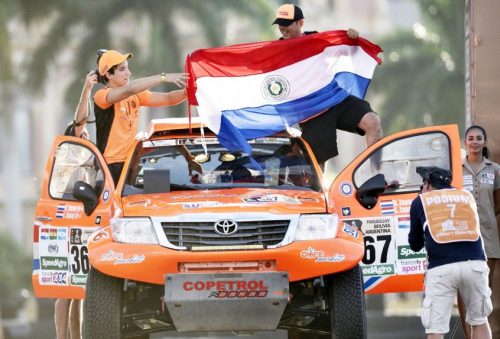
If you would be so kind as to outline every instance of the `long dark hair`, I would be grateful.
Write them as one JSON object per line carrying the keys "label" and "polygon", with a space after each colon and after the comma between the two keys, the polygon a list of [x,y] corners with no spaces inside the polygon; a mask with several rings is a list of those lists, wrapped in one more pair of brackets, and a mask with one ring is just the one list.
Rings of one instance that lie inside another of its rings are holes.
{"label": "long dark hair", "polygon": [[[483,135],[485,142],[487,139],[487,135],[486,130],[482,127],[478,125],[472,125],[466,129],[464,138],[465,140],[467,139],[467,135],[472,129],[476,129],[480,130]],[[489,151],[487,147],[485,145],[482,149],[482,156],[486,158],[489,158]]]}

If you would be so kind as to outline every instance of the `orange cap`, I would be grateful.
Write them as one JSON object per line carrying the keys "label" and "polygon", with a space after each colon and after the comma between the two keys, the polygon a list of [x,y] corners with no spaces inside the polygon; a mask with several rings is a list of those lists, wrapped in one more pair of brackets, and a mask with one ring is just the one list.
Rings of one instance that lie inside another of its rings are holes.
{"label": "orange cap", "polygon": [[119,64],[131,58],[133,55],[132,53],[122,54],[114,50],[109,50],[103,54],[99,60],[98,66],[99,74],[102,76],[111,68],[114,66]]}
{"label": "orange cap", "polygon": [[292,4],[284,4],[278,8],[276,14],[276,18],[273,24],[277,24],[283,26],[288,26],[293,23],[293,22],[304,18],[303,12],[302,12],[301,8],[296,5]]}

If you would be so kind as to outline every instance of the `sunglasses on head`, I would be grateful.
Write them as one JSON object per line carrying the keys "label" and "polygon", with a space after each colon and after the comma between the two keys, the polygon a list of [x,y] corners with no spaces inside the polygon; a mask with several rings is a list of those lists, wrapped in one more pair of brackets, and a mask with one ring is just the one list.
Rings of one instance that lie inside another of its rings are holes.
{"label": "sunglasses on head", "polygon": [[103,56],[101,55],[105,53],[109,51],[106,49],[99,49],[97,52],[97,57]]}

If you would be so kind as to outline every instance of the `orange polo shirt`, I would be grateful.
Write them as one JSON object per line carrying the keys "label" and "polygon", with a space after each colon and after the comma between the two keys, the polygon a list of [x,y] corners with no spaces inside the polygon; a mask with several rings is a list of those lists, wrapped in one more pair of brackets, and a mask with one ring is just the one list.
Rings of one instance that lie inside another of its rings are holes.
{"label": "orange polo shirt", "polygon": [[[137,133],[137,123],[140,106],[149,106],[149,103],[151,95],[151,91],[144,91],[113,104],[108,103],[106,99],[111,88],[104,88],[97,91],[94,96],[94,103],[100,110],[96,109],[96,114],[98,134],[103,134],[107,135],[103,156],[108,164],[120,162],[124,162],[126,157],[127,151],[131,144],[132,144]],[[112,120],[111,124],[103,124],[99,125],[99,114],[113,114]],[[111,110],[111,105],[114,108]]]}

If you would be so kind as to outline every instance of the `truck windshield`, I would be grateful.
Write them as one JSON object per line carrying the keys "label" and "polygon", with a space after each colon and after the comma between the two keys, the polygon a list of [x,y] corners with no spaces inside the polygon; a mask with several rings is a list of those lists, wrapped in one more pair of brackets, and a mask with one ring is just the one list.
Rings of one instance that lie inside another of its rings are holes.
{"label": "truck windshield", "polygon": [[253,148],[252,157],[238,152],[230,152],[219,144],[217,138],[184,138],[153,140],[144,141],[138,144],[128,170],[123,195],[159,193],[184,190],[216,189],[243,187],[310,190],[321,191],[321,186],[316,172],[304,146],[299,139],[283,137],[273,137],[256,139],[250,142]]}

